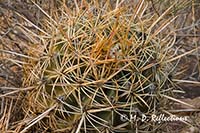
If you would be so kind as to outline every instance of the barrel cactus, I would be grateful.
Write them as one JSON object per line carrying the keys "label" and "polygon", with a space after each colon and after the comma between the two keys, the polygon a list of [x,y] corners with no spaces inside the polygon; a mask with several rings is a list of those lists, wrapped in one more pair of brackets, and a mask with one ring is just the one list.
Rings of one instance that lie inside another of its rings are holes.
{"label": "barrel cactus", "polygon": [[[46,13],[47,19],[44,20],[44,24],[37,35],[29,33],[32,38],[38,44],[30,45],[28,51],[28,64],[24,65],[23,87],[33,87],[25,94],[24,111],[25,116],[28,121],[22,131],[23,132],[35,127],[39,130],[49,132],[123,132],[144,130],[148,131],[155,126],[152,122],[132,118],[135,114],[139,117],[144,113],[147,117],[151,114],[161,112],[167,102],[166,97],[172,94],[172,89],[173,85],[169,76],[173,69],[171,61],[172,55],[170,55],[169,48],[173,45],[174,39],[172,36],[163,36],[159,33],[175,18],[171,18],[165,21],[163,17],[168,11],[164,12],[161,16],[152,15],[148,7],[148,3],[141,0],[134,8],[130,6],[118,1],[114,3],[110,1],[92,2],[88,2],[84,1],[72,3],[61,3],[63,7],[56,11],[55,15],[51,16]],[[38,8],[44,12],[39,6],[35,3]]]}

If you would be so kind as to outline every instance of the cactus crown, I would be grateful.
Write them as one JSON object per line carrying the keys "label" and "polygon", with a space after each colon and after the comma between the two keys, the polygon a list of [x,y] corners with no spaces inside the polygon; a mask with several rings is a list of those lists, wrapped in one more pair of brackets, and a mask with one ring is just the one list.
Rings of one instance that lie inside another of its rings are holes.
{"label": "cactus crown", "polygon": [[[168,76],[172,69],[172,63],[165,61],[170,58],[169,53],[169,48],[173,43],[174,39],[169,36],[163,37],[159,33],[169,24],[168,20],[159,27],[158,22],[163,18],[150,15],[148,8],[148,2],[141,1],[134,7],[130,7],[118,2],[113,6],[110,1],[102,3],[98,2],[87,2],[83,0],[82,2],[68,3],[55,13],[54,17],[46,16],[49,18],[44,21],[44,27],[47,30],[42,30],[38,48],[32,47],[29,54],[35,58],[29,60],[29,64],[24,66],[25,75],[24,78],[24,86],[35,86],[35,88],[28,92],[25,112],[30,115],[36,117],[39,123],[38,125],[46,129],[61,132],[108,132],[133,131],[137,128],[132,120],[128,117],[126,122],[120,119],[124,116],[130,116],[130,114],[137,114],[144,113],[148,115],[161,108],[166,101],[162,96],[171,94],[171,82]],[[150,128],[152,123],[141,122],[137,124],[147,124],[148,126],[142,128]],[[43,120],[39,121],[40,117]]]}

